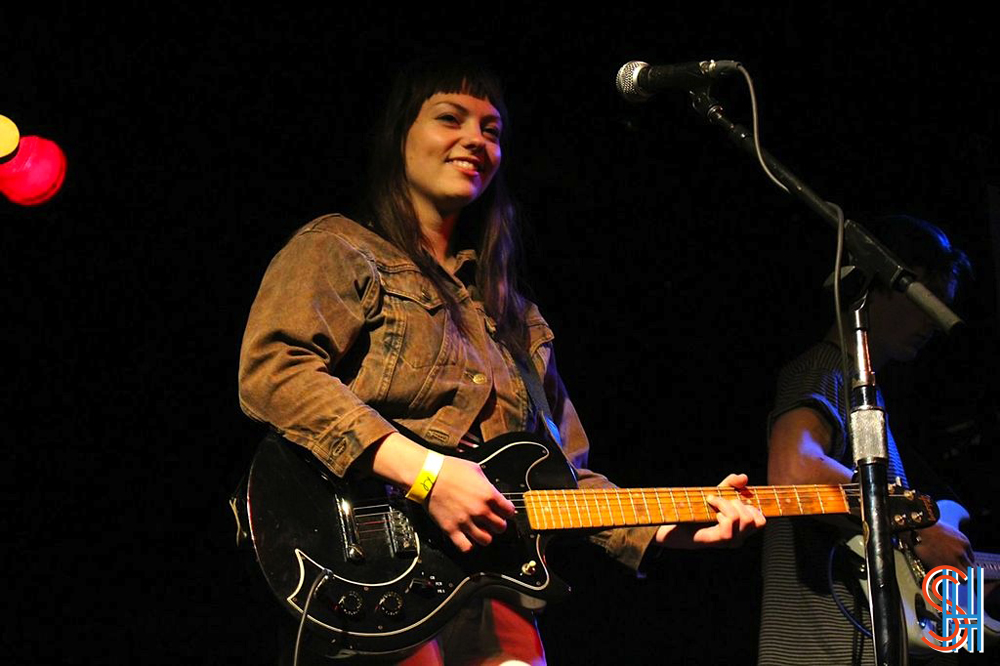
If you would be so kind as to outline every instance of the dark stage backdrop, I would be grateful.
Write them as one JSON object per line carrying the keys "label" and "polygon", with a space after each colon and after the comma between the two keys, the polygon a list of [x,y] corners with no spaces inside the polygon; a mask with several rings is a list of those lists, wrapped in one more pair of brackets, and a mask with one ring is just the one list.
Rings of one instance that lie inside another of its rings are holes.
{"label": "dark stage backdrop", "polygon": [[[2,548],[7,613],[0,648],[3,663],[267,663],[276,647],[253,581],[236,552],[226,499],[263,428],[241,415],[236,398],[237,355],[245,317],[267,262],[294,230],[317,214],[350,210],[361,182],[367,125],[396,66],[422,54],[477,54],[491,60],[506,80],[513,119],[509,174],[526,218],[527,282],[556,333],[560,368],[593,442],[592,465],[624,485],[708,485],[739,469],[764,482],[765,422],[777,368],[824,332],[832,310],[820,286],[833,265],[833,233],[769,184],[757,166],[689,112],[685,96],[665,94],[645,106],[628,106],[613,91],[614,72],[629,59],[666,63],[715,58],[739,58],[756,77],[765,146],[850,216],[906,210],[944,225],[973,258],[977,279],[958,307],[971,326],[962,335],[934,342],[919,362],[883,374],[896,436],[940,473],[922,483],[950,485],[973,511],[977,547],[1000,549],[993,489],[997,464],[997,186],[996,44],[986,16],[944,5],[920,11],[902,3],[870,10],[790,2],[766,10],[743,7],[579,10],[504,4],[422,9],[87,9],[3,10],[0,110],[23,130],[58,140],[71,160],[66,185],[55,201],[33,210],[0,202],[5,345]],[[738,551],[666,553],[639,582],[595,551],[580,548],[554,556],[576,594],[541,617],[551,663],[752,663],[759,612],[759,537]],[[749,102],[741,80],[717,86],[731,117],[749,124]]]}

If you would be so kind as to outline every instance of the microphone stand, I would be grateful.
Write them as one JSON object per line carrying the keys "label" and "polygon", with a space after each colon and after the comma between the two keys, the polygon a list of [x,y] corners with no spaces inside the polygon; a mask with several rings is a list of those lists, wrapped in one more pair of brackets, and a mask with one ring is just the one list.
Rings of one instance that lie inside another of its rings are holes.
{"label": "microphone stand", "polygon": [[[877,664],[888,666],[904,663],[905,653],[901,634],[899,596],[896,583],[887,502],[888,451],[884,412],[877,404],[875,378],[871,368],[867,343],[867,322],[866,294],[856,301],[852,319],[856,345],[855,370],[857,377],[852,383],[851,400],[852,406],[847,428],[862,493],[862,525],[866,548],[866,569],[869,585],[874,650]],[[915,278],[915,274],[859,224],[847,219],[844,223],[844,241],[854,265],[868,277],[904,294],[943,330],[949,333],[961,320]],[[779,181],[788,188],[788,192],[836,229],[841,225],[838,209],[826,202],[766,151],[761,150],[761,158]],[[728,120],[707,86],[690,92],[695,111],[710,123],[721,128],[729,139],[756,159],[757,153],[752,134],[745,128]]]}

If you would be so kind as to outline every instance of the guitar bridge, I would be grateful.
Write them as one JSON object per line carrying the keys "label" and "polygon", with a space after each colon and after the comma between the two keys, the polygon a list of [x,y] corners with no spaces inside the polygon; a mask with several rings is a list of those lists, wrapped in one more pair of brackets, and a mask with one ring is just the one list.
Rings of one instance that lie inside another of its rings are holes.
{"label": "guitar bridge", "polygon": [[335,495],[338,512],[340,516],[341,537],[344,548],[344,558],[348,561],[358,563],[364,561],[365,557],[360,541],[352,505],[347,499]]}
{"label": "guitar bridge", "polygon": [[389,544],[394,557],[405,558],[413,557],[417,555],[416,535],[413,528],[405,514],[396,508],[390,508],[388,524],[389,532]]}

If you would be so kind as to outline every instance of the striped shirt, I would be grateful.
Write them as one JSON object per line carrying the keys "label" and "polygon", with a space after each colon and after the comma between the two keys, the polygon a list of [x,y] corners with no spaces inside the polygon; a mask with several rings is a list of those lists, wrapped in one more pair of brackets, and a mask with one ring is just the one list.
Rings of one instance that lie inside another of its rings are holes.
{"label": "striped shirt", "polygon": [[[758,663],[762,666],[804,664],[809,666],[874,664],[872,643],[846,619],[831,596],[829,580],[831,547],[850,536],[833,525],[808,518],[782,519],[769,519],[764,535],[763,558],[763,596]],[[845,437],[840,348],[826,341],[815,346],[783,368],[779,377],[775,407],[769,418],[769,428],[780,415],[799,407],[812,408],[824,416],[834,430],[830,457],[853,469],[853,459]],[[851,572],[850,554],[839,548],[833,562],[834,593],[850,613],[870,631],[868,603],[860,588],[856,566]],[[900,477],[905,487],[906,478],[891,430],[888,434],[889,479]]]}

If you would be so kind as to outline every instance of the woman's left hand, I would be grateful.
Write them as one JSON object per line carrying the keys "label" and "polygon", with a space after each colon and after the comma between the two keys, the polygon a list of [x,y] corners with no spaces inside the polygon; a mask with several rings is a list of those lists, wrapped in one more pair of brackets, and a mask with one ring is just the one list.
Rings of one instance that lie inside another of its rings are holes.
{"label": "woman's left hand", "polygon": [[[678,548],[723,547],[738,547],[746,537],[765,525],[766,521],[760,510],[735,499],[725,499],[720,496],[714,495],[708,497],[706,501],[717,510],[716,524],[706,527],[695,524],[660,525],[655,537],[655,542],[663,547]],[[745,474],[731,474],[718,486],[740,489],[747,485],[748,479]]]}

